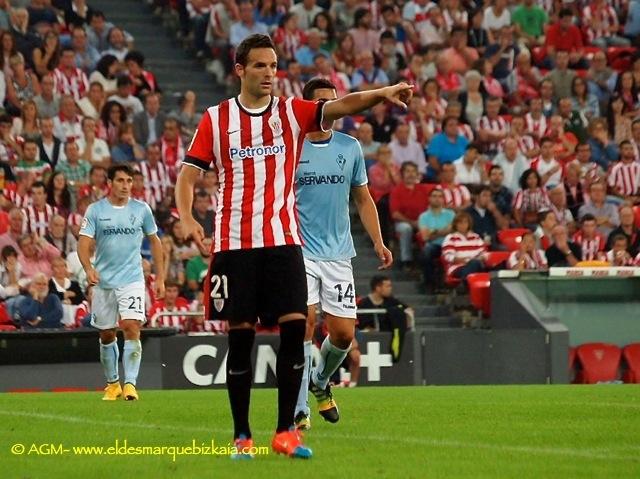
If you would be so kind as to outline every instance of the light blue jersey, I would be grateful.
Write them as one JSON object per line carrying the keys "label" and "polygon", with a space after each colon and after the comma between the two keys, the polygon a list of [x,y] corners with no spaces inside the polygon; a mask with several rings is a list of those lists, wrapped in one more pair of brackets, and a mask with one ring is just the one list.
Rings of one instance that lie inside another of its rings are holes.
{"label": "light blue jersey", "polygon": [[106,197],[99,201],[90,205],[87,210],[81,226],[80,234],[96,239],[96,258],[94,266],[100,277],[99,286],[103,289],[111,289],[124,286],[139,281],[144,281],[142,268],[141,245],[144,236],[155,234],[157,229],[150,207],[145,203],[131,198],[126,205],[120,207],[112,205]]}
{"label": "light blue jersey", "polygon": [[313,143],[305,139],[299,166],[296,174],[297,190],[297,202],[301,231],[304,242],[303,251],[304,257],[312,260],[333,261],[350,259],[356,255],[350,230],[349,205],[350,191],[352,187],[366,185],[367,180],[364,156],[357,140],[351,136],[334,131],[332,137],[326,142]]}

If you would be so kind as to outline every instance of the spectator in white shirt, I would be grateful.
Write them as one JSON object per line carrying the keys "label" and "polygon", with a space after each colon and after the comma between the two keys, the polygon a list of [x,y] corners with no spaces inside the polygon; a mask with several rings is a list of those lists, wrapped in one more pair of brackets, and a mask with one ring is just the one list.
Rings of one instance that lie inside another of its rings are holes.
{"label": "spectator in white shirt", "polygon": [[483,156],[479,154],[479,148],[477,144],[472,143],[468,145],[464,156],[453,162],[456,170],[455,183],[468,185],[469,184],[485,184],[488,180],[486,167],[485,169],[486,160]]}

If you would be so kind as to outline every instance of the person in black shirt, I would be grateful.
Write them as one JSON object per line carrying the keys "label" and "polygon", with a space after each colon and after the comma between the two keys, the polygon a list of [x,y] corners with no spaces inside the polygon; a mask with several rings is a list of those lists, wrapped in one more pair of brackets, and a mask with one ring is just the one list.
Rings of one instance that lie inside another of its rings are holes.
{"label": "person in black shirt", "polygon": [[493,197],[493,201],[502,215],[503,215],[508,222],[511,217],[513,194],[508,188],[503,185],[504,177],[504,172],[502,167],[498,165],[494,165],[490,168],[489,175],[489,187]]}
{"label": "person in black shirt", "polygon": [[630,206],[624,206],[619,209],[620,225],[609,233],[609,235],[607,240],[606,251],[613,249],[614,238],[619,235],[623,235],[627,237],[628,241],[628,246],[627,250],[633,258],[640,252],[640,231],[636,228],[633,208]]}
{"label": "person in black shirt", "polygon": [[481,186],[475,197],[475,203],[466,210],[473,219],[473,228],[474,232],[481,236],[493,251],[498,248],[497,235],[498,230],[507,228],[509,223],[507,218],[502,214],[493,200],[491,189],[487,186]]}
{"label": "person in black shirt", "polygon": [[359,302],[358,309],[387,309],[385,314],[377,315],[377,325],[375,315],[371,314],[358,314],[358,329],[363,330],[369,330],[392,331],[392,323],[396,322],[398,316],[402,316],[405,320],[407,328],[411,327],[413,320],[413,310],[392,295],[392,283],[389,277],[380,275],[375,275],[370,282],[370,294]]}
{"label": "person in black shirt", "polygon": [[582,259],[582,255],[580,246],[570,241],[569,241],[566,227],[562,225],[556,225],[552,231],[553,244],[545,251],[549,268],[550,267],[573,267]]}
{"label": "person in black shirt", "polygon": [[193,207],[193,215],[196,221],[201,225],[204,230],[205,237],[211,237],[213,234],[214,221],[215,217],[214,211],[210,209],[211,205],[211,196],[205,190],[198,190],[195,195]]}

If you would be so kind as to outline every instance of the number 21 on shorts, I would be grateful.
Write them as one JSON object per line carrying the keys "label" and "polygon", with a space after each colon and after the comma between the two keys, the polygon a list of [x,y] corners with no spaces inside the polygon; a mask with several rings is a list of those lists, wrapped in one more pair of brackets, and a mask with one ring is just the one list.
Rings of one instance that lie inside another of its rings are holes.
{"label": "number 21 on shorts", "polygon": [[212,275],[211,280],[211,291],[210,296],[213,300],[213,305],[217,312],[221,312],[224,306],[224,302],[228,297],[228,279],[226,275]]}

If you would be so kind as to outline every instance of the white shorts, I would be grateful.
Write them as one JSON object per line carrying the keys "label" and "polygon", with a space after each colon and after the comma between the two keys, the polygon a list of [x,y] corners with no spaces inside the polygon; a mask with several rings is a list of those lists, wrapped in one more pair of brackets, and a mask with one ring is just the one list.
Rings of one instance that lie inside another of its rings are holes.
{"label": "white shorts", "polygon": [[145,309],[145,283],[141,281],[112,289],[104,289],[97,286],[93,288],[91,306],[91,325],[98,329],[104,330],[117,328],[118,319],[130,319],[139,321],[143,323],[146,322]]}
{"label": "white shorts", "polygon": [[307,305],[314,305],[319,303],[322,311],[338,317],[355,319],[357,309],[352,265],[350,260],[328,261],[319,261],[311,260],[304,258],[306,272],[308,292]]}

